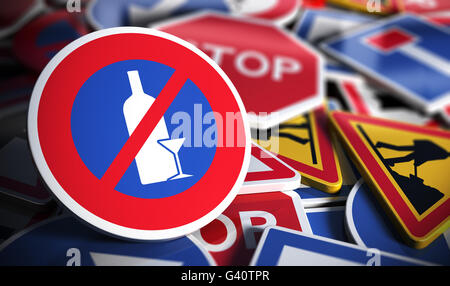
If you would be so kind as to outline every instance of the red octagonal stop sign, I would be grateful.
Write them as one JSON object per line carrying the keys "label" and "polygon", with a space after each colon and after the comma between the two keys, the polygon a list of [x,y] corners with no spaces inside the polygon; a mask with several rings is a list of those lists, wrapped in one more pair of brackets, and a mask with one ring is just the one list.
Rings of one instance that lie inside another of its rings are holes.
{"label": "red octagonal stop sign", "polygon": [[242,18],[215,13],[205,12],[191,16],[183,17],[157,25],[156,28],[172,34],[190,42],[195,45],[215,60],[230,78],[238,90],[246,109],[249,114],[250,126],[256,128],[267,129],[319,105],[323,102],[323,61],[318,53],[305,43],[274,25],[265,21]]}

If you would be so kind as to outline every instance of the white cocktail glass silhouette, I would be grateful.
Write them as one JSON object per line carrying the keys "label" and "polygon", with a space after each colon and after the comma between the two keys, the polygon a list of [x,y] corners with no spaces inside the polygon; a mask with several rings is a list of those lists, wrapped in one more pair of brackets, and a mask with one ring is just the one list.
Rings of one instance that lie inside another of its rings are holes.
{"label": "white cocktail glass silhouette", "polygon": [[171,180],[184,178],[189,177],[193,176],[192,175],[183,173],[179,157],[179,150],[182,146],[185,140],[185,138],[177,138],[175,139],[166,139],[158,140],[159,143],[169,150],[174,153],[176,159],[176,163],[179,169],[179,174],[169,179]]}

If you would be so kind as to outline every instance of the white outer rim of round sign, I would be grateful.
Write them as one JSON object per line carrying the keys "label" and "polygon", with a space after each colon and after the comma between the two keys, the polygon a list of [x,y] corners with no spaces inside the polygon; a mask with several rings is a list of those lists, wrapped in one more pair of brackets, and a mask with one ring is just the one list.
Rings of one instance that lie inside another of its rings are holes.
{"label": "white outer rim of round sign", "polygon": [[2,39],[6,38],[19,30],[31,21],[37,16],[42,13],[49,11],[48,7],[46,5],[43,0],[35,0],[31,7],[22,15],[21,15],[20,19],[8,26],[0,29],[0,39]]}
{"label": "white outer rim of round sign", "polygon": [[364,184],[364,180],[361,178],[362,179],[358,180],[348,195],[345,207],[345,225],[347,233],[348,234],[350,235],[354,242],[358,245],[365,247],[367,247],[359,235],[354,222],[353,217],[353,207],[354,199],[357,193],[360,189],[363,184]]}
{"label": "white outer rim of round sign", "polygon": [[[237,194],[243,183],[250,163],[251,149],[250,129],[246,111],[242,101],[236,89],[230,79],[216,63],[200,50],[191,44],[179,38],[164,32],[148,28],[132,27],[117,27],[97,31],[86,35],[72,42],[55,55],[43,70],[38,79],[33,90],[30,102],[27,124],[28,124],[28,137],[32,155],[39,171],[45,182],[57,199],[72,212],[91,225],[109,234],[123,238],[138,240],[158,240],[173,239],[193,232],[206,225],[220,215],[231,203]],[[81,46],[96,39],[111,35],[124,33],[132,33],[141,34],[159,37],[168,40],[183,46],[196,54],[212,66],[217,73],[219,74],[229,87],[239,107],[243,121],[245,136],[245,150],[243,163],[238,177],[231,190],[219,205],[202,217],[187,224],[173,228],[156,230],[146,230],[130,228],[113,223],[101,218],[87,210],[68,195],[53,175],[44,157],[40,143],[37,124],[39,104],[43,90],[50,76],[55,69],[68,55]]]}
{"label": "white outer rim of round sign", "polygon": [[[272,19],[260,18],[256,17],[251,14],[244,14],[246,13],[241,14],[234,12],[232,12],[230,6],[227,7],[231,10],[229,12],[219,11],[210,8],[205,10],[226,13],[230,15],[230,16],[247,17],[260,20],[271,22],[278,26],[285,26],[294,21],[296,17],[299,13],[299,9],[301,5],[299,1],[295,1],[297,2],[291,8],[289,12],[285,14]],[[87,5],[86,11],[85,15],[88,23],[94,30],[100,30],[105,28],[96,18],[93,11],[99,0],[91,0]],[[153,22],[159,22],[159,20],[154,20],[149,23],[150,24]],[[192,13],[200,12],[199,10]],[[225,4],[228,5],[228,4],[225,0]],[[169,17],[175,17],[173,15]],[[191,13],[187,13],[186,15]]]}

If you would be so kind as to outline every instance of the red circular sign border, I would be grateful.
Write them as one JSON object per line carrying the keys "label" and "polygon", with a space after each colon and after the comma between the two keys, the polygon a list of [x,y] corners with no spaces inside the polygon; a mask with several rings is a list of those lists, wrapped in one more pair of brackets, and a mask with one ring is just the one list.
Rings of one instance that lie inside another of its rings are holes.
{"label": "red circular sign border", "polygon": [[[218,67],[211,65],[212,61],[191,45],[166,33],[142,28],[127,28],[121,27],[104,30],[90,34],[72,43],[57,55],[46,68],[40,77],[33,92],[29,116],[29,135],[32,152],[39,169],[45,180],[57,197],[74,212],[88,222],[101,229],[119,236],[141,239],[161,239],[175,237],[191,232],[213,220],[220,212],[213,216],[209,215],[218,208],[222,211],[231,203],[245,177],[250,155],[250,142],[249,129],[245,119],[245,109],[230,81]],[[201,180],[189,189],[177,195],[163,199],[142,199],[128,196],[116,191],[106,190],[96,183],[98,179],[87,169],[76,151],[70,132],[70,113],[77,91],[84,81],[100,68],[115,62],[128,59],[138,59],[155,60],[159,55],[158,61],[170,66],[182,62],[184,65],[193,61],[195,65],[188,65],[184,71],[179,67],[175,72],[185,72],[194,83],[198,84],[204,94],[215,94],[214,98],[208,98],[213,111],[223,113],[233,111],[240,111],[243,117],[242,132],[244,132],[246,143],[244,147],[224,148],[216,148],[216,154],[210,168]],[[86,218],[73,208],[74,202],[87,212],[114,226],[110,228]],[[167,54],[168,42],[178,51],[182,51],[182,58]],[[232,104],[221,101],[228,96],[217,96],[222,93],[233,94],[235,99]],[[155,40],[161,44],[160,49],[155,50],[153,45],[152,53],[148,52],[149,43],[155,44]],[[199,67],[207,67],[207,76],[198,73]],[[121,228],[132,229],[141,234],[124,233]],[[234,165],[237,161],[244,162],[239,171]],[[208,203],[205,199],[211,199],[211,194],[217,194],[216,198]],[[61,197],[61,191],[66,193],[71,199]],[[174,231],[176,229],[189,229],[189,232]],[[193,230],[186,225],[197,225]],[[105,52],[95,54],[95,50],[101,50]],[[210,93],[217,90],[222,88],[222,92]],[[223,170],[227,170],[227,176],[223,176]],[[85,61],[79,61],[80,54]],[[55,192],[55,182],[59,190]],[[180,42],[185,45],[172,45]],[[92,200],[94,190],[96,199]],[[143,34],[152,36],[143,38]],[[64,92],[64,88],[73,90]],[[240,148],[241,152],[236,152],[236,148]],[[40,94],[47,94],[43,99]],[[42,156],[35,156],[38,151]],[[220,184],[214,183],[220,179]],[[147,210],[143,215],[142,209]],[[188,69],[195,66],[195,70]],[[142,45],[143,40],[147,45]],[[72,188],[76,188],[76,194]]]}

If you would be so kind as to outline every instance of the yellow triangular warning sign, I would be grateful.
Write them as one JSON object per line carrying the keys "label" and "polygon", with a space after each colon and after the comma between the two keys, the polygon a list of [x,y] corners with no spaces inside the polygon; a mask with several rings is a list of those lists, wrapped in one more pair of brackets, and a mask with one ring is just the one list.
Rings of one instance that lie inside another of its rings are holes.
{"label": "yellow triangular warning sign", "polygon": [[269,134],[260,136],[256,142],[271,152],[277,155],[278,158],[302,174],[302,183],[323,191],[330,193],[338,192],[342,185],[342,177],[340,167],[337,156],[332,143],[332,138],[328,131],[328,120],[325,108],[322,107],[303,115],[298,116],[279,125],[277,129],[271,130]]}
{"label": "yellow triangular warning sign", "polygon": [[364,178],[372,187],[395,222],[402,229],[404,236],[410,244],[418,248],[423,248],[449,227],[450,203],[450,188],[449,179],[447,175],[450,168],[450,132],[376,118],[341,112],[333,112],[331,116],[333,124]]}

